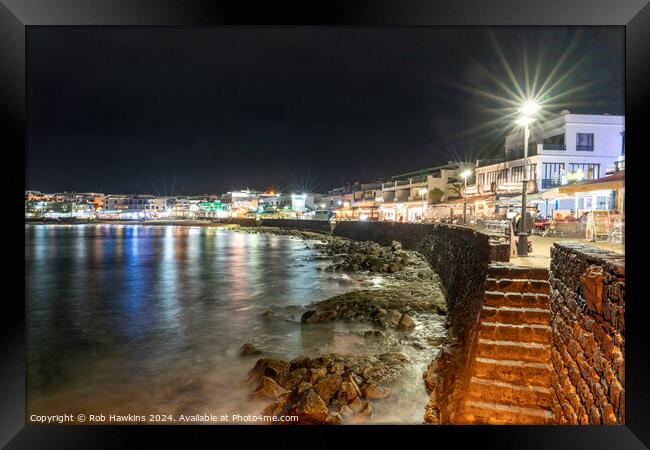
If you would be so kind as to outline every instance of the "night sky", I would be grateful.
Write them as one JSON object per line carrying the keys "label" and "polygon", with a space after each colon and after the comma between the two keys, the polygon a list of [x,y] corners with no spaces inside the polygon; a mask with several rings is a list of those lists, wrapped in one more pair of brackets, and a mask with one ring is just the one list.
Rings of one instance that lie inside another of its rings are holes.
{"label": "night sky", "polygon": [[322,191],[350,181],[365,181],[457,160],[471,161],[503,150],[503,138],[512,128],[512,100],[518,85],[525,91],[526,69],[531,82],[538,67],[538,87],[548,78],[545,113],[555,113],[565,108],[575,113],[624,114],[624,28],[539,28],[284,28],[61,28],[29,28],[28,33],[28,131],[25,188],[50,192],[62,190],[146,193],[159,195],[217,193],[241,188]]}

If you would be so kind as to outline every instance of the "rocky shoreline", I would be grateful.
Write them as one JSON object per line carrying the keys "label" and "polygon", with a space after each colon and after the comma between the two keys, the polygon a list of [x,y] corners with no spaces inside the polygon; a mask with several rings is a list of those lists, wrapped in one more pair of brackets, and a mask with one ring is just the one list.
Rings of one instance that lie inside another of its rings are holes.
{"label": "rocky shoreline", "polygon": [[[374,409],[390,397],[399,395],[399,389],[392,389],[395,384],[413,384],[413,369],[418,366],[422,395],[422,405],[428,401],[422,374],[426,366],[435,356],[446,337],[446,330],[439,325],[444,322],[447,309],[438,278],[424,258],[416,252],[403,250],[400,242],[393,242],[391,246],[383,247],[373,242],[360,242],[318,233],[267,227],[236,227],[234,231],[295,236],[306,240],[306,244],[332,262],[322,269],[329,272],[361,273],[380,276],[383,282],[376,288],[351,291],[313,304],[299,317],[302,327],[323,326],[328,323],[366,326],[366,330],[346,331],[360,336],[359,353],[349,354],[327,352],[319,355],[304,355],[290,360],[260,357],[251,370],[245,383],[252,399],[264,401],[266,405],[261,414],[279,416],[298,415],[298,423],[319,424],[343,424],[372,421]],[[244,358],[263,353],[251,344],[245,344],[240,351]],[[273,315],[268,311],[265,315],[271,320]],[[420,418],[426,413],[423,406]],[[411,373],[407,381],[405,373]]]}

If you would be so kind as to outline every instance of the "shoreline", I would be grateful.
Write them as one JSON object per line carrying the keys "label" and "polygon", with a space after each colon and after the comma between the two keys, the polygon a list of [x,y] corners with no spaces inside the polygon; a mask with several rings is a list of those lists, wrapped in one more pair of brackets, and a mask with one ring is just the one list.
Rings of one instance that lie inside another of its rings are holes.
{"label": "shoreline", "polygon": [[[362,288],[330,297],[307,306],[301,316],[301,327],[336,326],[365,326],[365,331],[344,331],[345,335],[358,335],[359,345],[356,351],[344,354],[325,351],[317,355],[303,355],[290,361],[279,357],[260,357],[249,373],[248,385],[253,389],[251,396],[270,401],[262,413],[276,416],[298,415],[301,423],[366,423],[379,413],[379,420],[405,408],[408,417],[418,416],[423,422],[430,397],[426,374],[429,366],[449,338],[446,300],[439,277],[424,257],[417,252],[403,250],[399,241],[384,247],[370,241],[356,241],[323,233],[261,226],[233,228],[237,232],[282,235],[321,242],[306,245],[333,262],[324,271],[382,277],[382,284],[374,288]],[[245,351],[255,351],[252,346]]]}

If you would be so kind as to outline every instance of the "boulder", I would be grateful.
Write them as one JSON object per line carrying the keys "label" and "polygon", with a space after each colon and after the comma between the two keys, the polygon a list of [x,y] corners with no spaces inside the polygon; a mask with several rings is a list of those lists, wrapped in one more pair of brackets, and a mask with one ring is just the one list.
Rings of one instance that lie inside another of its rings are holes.
{"label": "boulder", "polygon": [[280,400],[280,401],[288,399],[291,393],[291,391],[282,387],[269,377],[263,376],[260,381],[260,384],[253,394],[254,398],[262,400],[267,399]]}
{"label": "boulder", "polygon": [[269,358],[261,358],[256,363],[254,367],[249,371],[249,380],[254,381],[259,380],[263,375],[274,379],[286,375],[289,371],[290,365],[287,361]]}
{"label": "boulder", "polygon": [[387,397],[391,392],[389,388],[385,388],[374,383],[370,382],[365,384],[362,389],[363,396],[367,399],[379,399]]}
{"label": "boulder", "polygon": [[411,318],[411,317],[406,314],[403,314],[396,328],[402,331],[406,331],[411,330],[415,328],[415,323]]}
{"label": "boulder", "polygon": [[397,327],[400,322],[402,315],[399,311],[392,309],[387,312],[385,317],[384,318],[384,323],[385,325],[393,328]]}
{"label": "boulder", "polygon": [[298,423],[304,423],[317,424],[324,423],[327,419],[329,415],[329,411],[326,404],[314,389],[310,389],[291,409],[291,415],[297,415],[299,419]]}
{"label": "boulder", "polygon": [[304,368],[299,368],[288,373],[286,376],[282,377],[279,384],[287,389],[292,389],[302,382],[302,380],[307,376],[308,369]]}
{"label": "boulder", "polygon": [[301,318],[301,322],[310,324],[313,323],[320,323],[325,322],[332,321],[336,319],[336,311],[332,310],[328,310],[320,312],[313,310],[311,310],[304,313]]}
{"label": "boulder", "polygon": [[395,252],[403,250],[402,249],[402,245],[400,242],[396,241],[392,241],[391,245],[391,249]]}
{"label": "boulder", "polygon": [[313,386],[312,384],[304,381],[302,381],[298,386],[296,391],[299,395],[302,394],[312,388]]}
{"label": "boulder", "polygon": [[337,395],[337,398],[341,403],[346,405],[351,402],[356,398],[361,395],[361,393],[355,381],[349,376],[347,376],[345,381],[343,381]]}
{"label": "boulder", "polygon": [[304,381],[314,384],[327,375],[327,369],[323,367],[320,367],[316,368],[310,368],[304,379]]}
{"label": "boulder", "polygon": [[327,403],[334,397],[339,390],[342,384],[342,377],[338,374],[334,373],[326,376],[318,382],[315,386],[315,390],[323,400]]}

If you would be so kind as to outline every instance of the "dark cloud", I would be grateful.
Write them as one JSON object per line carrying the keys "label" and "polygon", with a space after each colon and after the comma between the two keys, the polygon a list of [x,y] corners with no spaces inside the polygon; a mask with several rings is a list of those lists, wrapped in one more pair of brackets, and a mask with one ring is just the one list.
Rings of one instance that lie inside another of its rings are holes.
{"label": "dark cloud", "polygon": [[316,28],[95,28],[78,28],[37,28],[28,30],[28,128],[26,188],[49,190],[67,189],[167,193],[219,192],[237,188],[326,189],[349,180],[369,179],[442,163],[455,158],[471,158],[494,150],[509,125],[498,120],[509,106],[484,94],[510,96],[497,81],[512,85],[502,61],[507,61],[517,80],[524,84],[523,66],[539,67],[542,80],[561,62],[552,78],[560,80],[554,92],[567,92],[551,106],[558,111],[566,107],[576,112],[623,112],[623,28]]}

